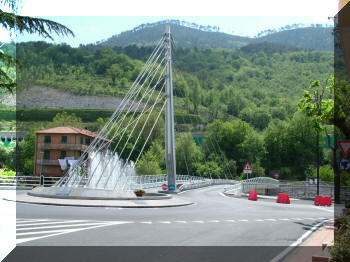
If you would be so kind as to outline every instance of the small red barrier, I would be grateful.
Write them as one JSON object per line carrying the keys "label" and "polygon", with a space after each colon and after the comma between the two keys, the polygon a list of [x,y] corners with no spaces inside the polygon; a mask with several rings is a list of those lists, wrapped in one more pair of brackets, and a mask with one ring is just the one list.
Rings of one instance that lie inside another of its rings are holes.
{"label": "small red barrier", "polygon": [[330,196],[324,196],[325,201],[325,205],[328,206],[332,206],[332,200]]}
{"label": "small red barrier", "polygon": [[288,194],[280,193],[279,192],[276,202],[279,203],[290,204],[289,194],[288,196]]}
{"label": "small red barrier", "polygon": [[323,201],[323,197],[318,195],[315,196],[314,205],[318,206],[322,205]]}
{"label": "small red barrier", "polygon": [[330,196],[318,196],[320,195],[316,196],[314,201],[314,205],[319,206],[330,206],[332,205],[332,201]]}
{"label": "small red barrier", "polygon": [[257,192],[254,190],[250,190],[248,200],[257,201],[258,197],[257,196]]}

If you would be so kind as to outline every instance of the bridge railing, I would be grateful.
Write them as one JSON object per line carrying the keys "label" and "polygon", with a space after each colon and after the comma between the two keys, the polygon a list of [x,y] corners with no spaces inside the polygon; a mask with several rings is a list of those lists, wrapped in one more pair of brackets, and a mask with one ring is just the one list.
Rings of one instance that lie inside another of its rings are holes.
{"label": "bridge railing", "polygon": [[250,191],[250,190],[265,189],[278,189],[279,187],[279,182],[278,180],[267,177],[258,177],[241,181],[238,182],[238,183],[231,187],[229,187],[225,189],[225,193],[229,193],[230,194],[234,193],[238,190],[239,190],[244,193],[246,193]]}
{"label": "bridge railing", "polygon": [[41,176],[43,177],[37,176],[0,176],[0,188],[9,187],[13,188],[20,187],[30,188],[41,185],[46,186],[51,186],[55,183],[61,178],[59,177],[47,177]]}

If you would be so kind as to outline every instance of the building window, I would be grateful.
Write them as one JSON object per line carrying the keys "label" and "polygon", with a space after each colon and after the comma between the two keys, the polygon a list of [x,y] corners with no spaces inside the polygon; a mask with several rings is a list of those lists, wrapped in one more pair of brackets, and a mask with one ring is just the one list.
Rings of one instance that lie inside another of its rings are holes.
{"label": "building window", "polygon": [[90,138],[86,138],[85,140],[85,144],[88,145],[90,145]]}
{"label": "building window", "polygon": [[62,144],[67,144],[67,136],[62,136],[61,141]]}
{"label": "building window", "polygon": [[50,144],[51,142],[51,136],[45,136],[44,139],[44,143]]}
{"label": "building window", "polygon": [[50,151],[48,150],[44,150],[44,152],[43,159],[46,160],[50,160]]}
{"label": "building window", "polygon": [[80,144],[83,144],[83,137],[80,137]]}
{"label": "building window", "polygon": [[58,159],[64,159],[66,156],[66,151],[61,151],[60,158]]}

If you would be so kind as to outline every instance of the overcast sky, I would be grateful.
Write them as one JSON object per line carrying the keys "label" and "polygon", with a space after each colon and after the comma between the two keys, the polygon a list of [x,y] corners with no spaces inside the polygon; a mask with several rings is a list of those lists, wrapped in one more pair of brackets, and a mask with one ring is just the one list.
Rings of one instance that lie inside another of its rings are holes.
{"label": "overcast sky", "polygon": [[[23,0],[22,4],[19,9],[20,14],[47,18],[63,24],[69,28],[75,33],[76,37],[55,37],[55,42],[60,43],[64,42],[74,46],[81,44],[92,43],[133,28],[141,24],[154,22],[167,19],[173,19],[187,21],[206,26],[206,25],[219,26],[221,32],[244,36],[255,36],[258,32],[268,29],[276,29],[289,24],[302,23],[307,25],[316,23],[327,24],[332,24],[332,20],[327,18],[336,15],[338,8],[338,0],[332,0],[249,0],[239,0],[192,1],[186,0],[169,1],[163,0],[146,0],[112,1],[102,0],[96,1],[84,0],[62,0],[58,1],[52,0]],[[19,35],[16,41],[41,40],[46,40],[33,35]],[[1,41],[9,41],[9,35],[3,31],[0,35]]]}

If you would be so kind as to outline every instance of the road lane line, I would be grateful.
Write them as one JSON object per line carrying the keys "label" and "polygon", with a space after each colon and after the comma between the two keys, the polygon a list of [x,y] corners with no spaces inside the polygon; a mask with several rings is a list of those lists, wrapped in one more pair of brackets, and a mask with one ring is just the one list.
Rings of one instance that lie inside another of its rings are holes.
{"label": "road lane line", "polygon": [[288,218],[281,218],[278,220],[285,221],[290,221],[290,219]]}
{"label": "road lane line", "polygon": [[204,221],[191,221],[194,223],[204,223]]}
{"label": "road lane line", "polygon": [[154,222],[146,221],[142,221],[144,222],[140,222],[138,223],[147,224],[152,224]]}
{"label": "road lane line", "polygon": [[278,221],[275,219],[263,219],[266,221]]}
{"label": "road lane line", "polygon": [[175,221],[173,222],[180,223],[187,223],[187,221]]}
{"label": "road lane line", "polygon": [[96,223],[91,223],[75,224],[69,224],[53,226],[34,227],[19,228],[15,230],[18,231],[22,231],[29,230],[44,229],[56,228],[71,227],[75,227],[87,225],[97,225],[106,224],[100,222],[98,223],[94,222]]}
{"label": "road lane line", "polygon": [[170,224],[172,222],[168,221],[161,221],[158,223],[166,224]]}
{"label": "road lane line", "polygon": [[16,223],[21,223],[34,222],[38,222],[51,221],[48,219],[16,219]]}
{"label": "road lane line", "polygon": [[17,228],[20,227],[35,225],[43,225],[54,224],[71,223],[85,222],[89,222],[91,221],[81,220],[68,220],[66,221],[49,222],[35,223],[37,222],[35,222],[20,224],[17,223],[16,226]]}
{"label": "road lane line", "polygon": [[218,220],[210,220],[207,222],[216,223],[221,222]]}
{"label": "road lane line", "polygon": [[235,220],[225,220],[223,221],[231,222],[235,222]]}
{"label": "road lane line", "polygon": [[16,244],[20,244],[26,242],[36,240],[50,237],[55,236],[71,233],[72,233],[85,230],[93,229],[103,227],[129,223],[124,221],[125,222],[120,221],[122,222],[105,223],[107,224],[98,225],[89,227],[74,229],[69,230],[62,232],[51,234],[45,236],[35,237],[30,238],[18,239],[16,240]]}
{"label": "road lane line", "polygon": [[259,222],[263,222],[265,220],[261,219],[256,219],[255,221]]}
{"label": "road lane line", "polygon": [[239,220],[237,221],[244,222],[248,222],[248,220],[244,219]]}

